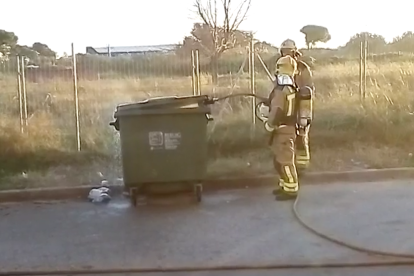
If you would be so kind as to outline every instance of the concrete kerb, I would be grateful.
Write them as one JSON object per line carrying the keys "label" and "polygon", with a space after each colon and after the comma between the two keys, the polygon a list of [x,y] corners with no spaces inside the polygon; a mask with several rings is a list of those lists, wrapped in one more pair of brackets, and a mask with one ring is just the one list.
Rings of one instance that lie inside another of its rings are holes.
{"label": "concrete kerb", "polygon": [[[414,168],[394,168],[390,169],[375,169],[356,171],[334,172],[322,172],[308,173],[302,176],[301,185],[325,184],[341,182],[372,182],[396,179],[401,179],[414,178]],[[95,185],[85,185],[83,186],[47,188],[39,188],[15,190],[10,190],[0,191],[0,202],[40,201],[53,200],[62,200],[86,198],[89,192]],[[275,185],[276,175],[266,175],[266,176],[238,178],[221,178],[206,180],[203,184],[203,191],[210,191],[228,189],[248,189],[260,187],[269,187]],[[123,185],[109,185],[113,193],[118,194],[122,192]]]}

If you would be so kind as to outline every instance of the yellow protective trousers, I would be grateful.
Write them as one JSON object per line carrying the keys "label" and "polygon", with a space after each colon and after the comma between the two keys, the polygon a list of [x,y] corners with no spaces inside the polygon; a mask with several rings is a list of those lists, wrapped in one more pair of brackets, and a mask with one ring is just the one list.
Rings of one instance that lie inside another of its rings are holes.
{"label": "yellow protective trousers", "polygon": [[310,156],[309,139],[309,135],[310,125],[307,126],[303,128],[298,129],[295,146],[296,152],[296,161],[295,163],[298,169],[307,169],[310,163]]}
{"label": "yellow protective trousers", "polygon": [[297,130],[295,126],[282,125],[272,133],[270,144],[270,147],[274,156],[274,166],[280,177],[278,185],[287,193],[297,193],[299,188],[297,171],[295,163],[295,142],[297,135]]}

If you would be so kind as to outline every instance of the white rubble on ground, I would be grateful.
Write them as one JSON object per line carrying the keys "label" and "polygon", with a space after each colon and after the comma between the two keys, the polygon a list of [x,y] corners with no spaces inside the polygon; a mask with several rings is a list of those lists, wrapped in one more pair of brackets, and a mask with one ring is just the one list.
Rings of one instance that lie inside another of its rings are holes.
{"label": "white rubble on ground", "polygon": [[109,195],[110,191],[111,190],[103,185],[107,184],[103,181],[101,183],[101,187],[91,189],[88,196],[88,200],[93,203],[107,203],[111,200],[111,196]]}
{"label": "white rubble on ground", "polygon": [[97,174],[101,179],[100,187],[98,187],[91,189],[88,195],[88,200],[93,203],[108,203],[111,199],[109,186],[112,185],[118,186],[119,185],[123,185],[123,178],[118,178],[111,180],[113,181],[108,181],[105,177],[101,172],[97,172]]}

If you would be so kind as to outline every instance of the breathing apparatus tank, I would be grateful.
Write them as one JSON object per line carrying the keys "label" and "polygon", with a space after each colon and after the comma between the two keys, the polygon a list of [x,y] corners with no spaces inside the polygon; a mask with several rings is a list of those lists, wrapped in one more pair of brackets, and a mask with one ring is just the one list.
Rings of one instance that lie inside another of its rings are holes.
{"label": "breathing apparatus tank", "polygon": [[312,94],[313,90],[309,87],[304,87],[299,90],[299,95],[298,110],[297,115],[298,113],[298,118],[299,132],[310,124],[313,118],[312,113],[313,107]]}

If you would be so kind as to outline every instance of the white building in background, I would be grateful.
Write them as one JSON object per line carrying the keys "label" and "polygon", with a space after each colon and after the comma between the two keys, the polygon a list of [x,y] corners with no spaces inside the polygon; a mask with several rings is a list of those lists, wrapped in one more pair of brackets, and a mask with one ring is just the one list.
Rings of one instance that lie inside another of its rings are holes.
{"label": "white building in background", "polygon": [[162,45],[158,45],[138,46],[128,46],[120,47],[116,46],[98,47],[92,47],[90,46],[86,47],[86,54],[106,56],[112,57],[122,55],[137,55],[160,54],[167,54],[174,53],[179,46],[178,44],[166,44]]}

